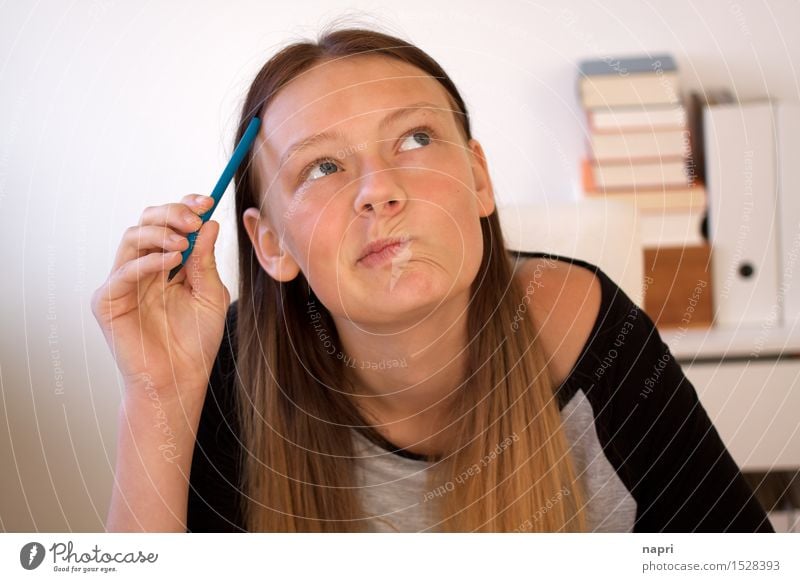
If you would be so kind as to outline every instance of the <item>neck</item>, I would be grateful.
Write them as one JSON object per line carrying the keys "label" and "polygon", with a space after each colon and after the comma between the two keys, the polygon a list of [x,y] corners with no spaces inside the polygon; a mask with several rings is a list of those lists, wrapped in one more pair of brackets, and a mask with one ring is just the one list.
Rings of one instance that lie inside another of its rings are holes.
{"label": "neck", "polygon": [[431,425],[439,420],[466,377],[468,351],[467,336],[468,292],[441,305],[435,310],[413,323],[404,322],[401,329],[388,333],[384,324],[380,333],[366,325],[345,320],[336,322],[337,330],[346,358],[346,370],[356,386],[356,405],[370,416],[383,422],[410,423],[416,425]]}

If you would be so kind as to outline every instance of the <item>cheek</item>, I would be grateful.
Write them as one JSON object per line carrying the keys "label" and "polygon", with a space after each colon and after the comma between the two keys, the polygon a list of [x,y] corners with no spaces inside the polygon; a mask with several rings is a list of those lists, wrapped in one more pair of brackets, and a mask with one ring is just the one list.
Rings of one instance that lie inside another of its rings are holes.
{"label": "cheek", "polygon": [[471,282],[475,275],[478,271],[482,260],[484,248],[483,243],[482,231],[479,218],[474,214],[466,212],[462,212],[458,217],[459,221],[458,225],[457,240],[453,240],[453,247],[458,249],[457,254],[457,259],[461,262],[462,278]]}
{"label": "cheek", "polygon": [[458,279],[470,279],[478,271],[483,255],[483,237],[480,218],[475,207],[474,195],[461,184],[456,185],[451,182],[450,190],[436,200],[440,204],[436,209],[435,224],[430,225],[428,232],[439,233],[436,238],[441,238],[441,245],[444,251],[450,258],[450,267],[456,272],[460,272]]}
{"label": "cheek", "polygon": [[306,203],[292,218],[293,223],[291,226],[296,244],[296,258],[303,266],[303,271],[312,286],[320,297],[323,293],[319,286],[336,286],[337,267],[341,265],[341,258],[346,257],[352,250],[347,247],[346,234],[347,225],[342,218],[343,214],[330,205],[324,208],[318,208],[312,204]]}
{"label": "cheek", "polygon": [[[476,236],[480,237],[480,228],[477,195],[470,190],[471,186],[463,175],[449,174],[451,175],[428,173],[427,178],[421,181],[418,189],[420,210],[439,227],[449,231],[454,231],[455,238],[452,242],[456,243],[458,248],[464,247],[465,251],[470,250],[471,240]],[[431,230],[427,232],[437,232],[437,230]]]}
{"label": "cheek", "polygon": [[440,159],[432,160],[424,167],[414,170],[409,169],[407,186],[409,195],[438,205],[447,210],[455,206],[467,208],[476,201],[472,174],[469,166],[464,164],[460,158],[444,157]]}

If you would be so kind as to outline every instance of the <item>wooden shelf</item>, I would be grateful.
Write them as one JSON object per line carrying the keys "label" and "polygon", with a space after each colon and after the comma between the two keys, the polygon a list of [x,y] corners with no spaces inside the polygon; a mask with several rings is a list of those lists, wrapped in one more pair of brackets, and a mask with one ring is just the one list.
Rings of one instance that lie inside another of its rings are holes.
{"label": "wooden shelf", "polygon": [[766,325],[762,326],[731,328],[716,327],[704,328],[677,328],[659,329],[660,335],[677,359],[690,361],[696,358],[750,358],[754,359],[780,356],[785,357],[800,356],[800,322],[796,322],[787,327],[770,327]]}

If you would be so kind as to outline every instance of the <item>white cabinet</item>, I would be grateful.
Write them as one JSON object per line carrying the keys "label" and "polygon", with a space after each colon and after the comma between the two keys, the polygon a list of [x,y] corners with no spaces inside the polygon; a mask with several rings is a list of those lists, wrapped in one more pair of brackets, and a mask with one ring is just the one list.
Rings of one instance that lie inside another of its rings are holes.
{"label": "white cabinet", "polygon": [[795,470],[800,466],[800,359],[773,360],[727,361],[723,360],[715,363],[681,363],[683,370],[697,391],[701,402],[733,457],[742,470],[760,471]]}

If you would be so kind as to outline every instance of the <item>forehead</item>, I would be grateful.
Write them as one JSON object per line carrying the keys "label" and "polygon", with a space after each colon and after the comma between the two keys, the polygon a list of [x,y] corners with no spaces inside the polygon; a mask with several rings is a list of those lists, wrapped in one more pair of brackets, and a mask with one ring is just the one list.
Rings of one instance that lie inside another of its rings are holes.
{"label": "forehead", "polygon": [[353,124],[354,127],[361,124],[374,125],[394,109],[419,101],[428,101],[446,110],[452,109],[446,90],[438,81],[417,67],[391,58],[378,56],[356,56],[320,63],[293,80],[281,89],[265,110],[257,144],[259,154],[268,168],[276,169],[284,150],[297,140],[309,137],[317,133]]}

